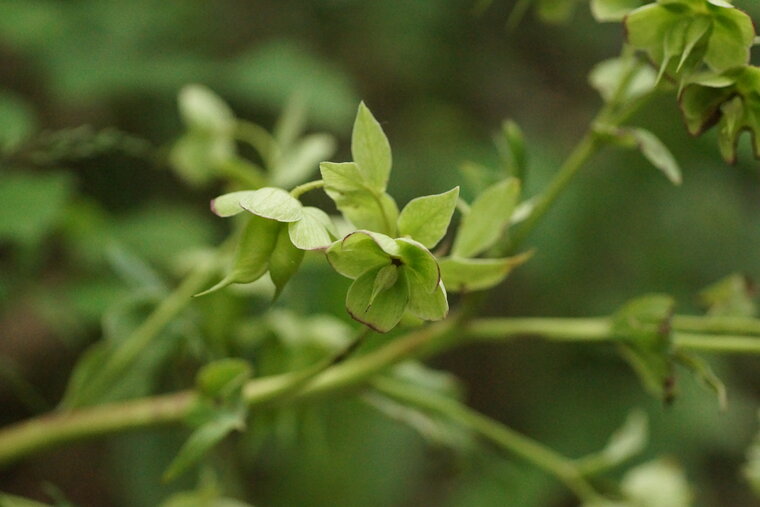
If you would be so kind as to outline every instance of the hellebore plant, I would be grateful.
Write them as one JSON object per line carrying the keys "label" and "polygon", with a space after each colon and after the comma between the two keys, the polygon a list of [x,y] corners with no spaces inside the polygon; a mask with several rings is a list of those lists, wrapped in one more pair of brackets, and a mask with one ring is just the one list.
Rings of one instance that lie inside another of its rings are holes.
{"label": "hellebore plant", "polygon": [[[0,430],[0,466],[44,448],[86,436],[183,421],[196,428],[165,474],[169,480],[187,471],[230,432],[246,430],[251,408],[273,409],[362,387],[360,399],[428,436],[441,427],[480,438],[543,469],[565,485],[585,507],[661,505],[686,507],[692,495],[680,469],[660,461],[639,465],[617,482],[596,479],[641,451],[646,442],[646,419],[636,412],[602,451],[572,460],[465,406],[449,383],[414,359],[476,340],[498,341],[529,335],[555,340],[612,344],[650,393],[667,404],[675,400],[677,367],[684,368],[715,393],[721,406],[726,404],[726,388],[698,352],[760,354],[760,322],[744,277],[730,276],[702,293],[709,311],[705,316],[675,315],[675,299],[660,293],[632,299],[612,315],[596,318],[478,318],[478,293],[496,286],[532,255],[522,245],[582,167],[606,145],[637,150],[674,184],[682,182],[681,169],[667,147],[652,132],[626,122],[657,93],[674,92],[689,132],[698,135],[717,124],[720,152],[727,161],[736,161],[737,142],[743,131],[752,133],[754,154],[760,158],[760,70],[748,63],[755,32],[749,17],[725,0],[591,0],[592,12],[599,21],[623,21],[628,40],[619,56],[596,65],[588,78],[603,100],[602,108],[548,185],[534,196],[523,196],[526,173],[526,144],[516,123],[505,122],[497,137],[502,163],[498,171],[475,167],[471,203],[460,197],[460,187],[410,200],[401,210],[387,190],[392,166],[391,148],[383,129],[363,102],[359,105],[351,137],[351,162],[328,162],[336,143],[326,134],[303,135],[297,114],[286,114],[273,133],[236,117],[222,100],[203,86],[191,85],[180,93],[180,112],[188,131],[172,146],[170,158],[176,172],[193,186],[222,182],[228,192],[211,201],[212,212],[235,223],[230,241],[194,269],[174,292],[161,299],[146,321],[122,340],[100,342],[84,355],[75,369],[61,407],[66,410]],[[192,328],[180,317],[192,298],[221,291],[230,285],[270,280],[277,299],[309,255],[352,280],[344,301],[348,315],[362,324],[357,331],[336,316],[302,316],[280,308],[239,314],[245,325],[224,327],[222,345],[198,365],[194,389],[124,402],[119,390],[124,376],[137,369],[143,354],[161,345],[161,333],[175,323]],[[259,344],[273,337],[288,346],[277,362],[289,368],[262,375],[257,367],[270,350]],[[538,10],[555,21],[569,13],[578,0],[540,0]],[[333,202],[337,215],[301,203],[302,194],[321,188]],[[755,448],[743,473],[760,492],[760,452]],[[371,332],[401,331],[375,348],[355,350]],[[241,157],[236,143],[246,142],[259,155],[256,162]],[[448,293],[461,292],[464,310],[449,312]],[[302,183],[319,167],[320,179]],[[239,334],[245,334],[246,342],[228,345]]]}

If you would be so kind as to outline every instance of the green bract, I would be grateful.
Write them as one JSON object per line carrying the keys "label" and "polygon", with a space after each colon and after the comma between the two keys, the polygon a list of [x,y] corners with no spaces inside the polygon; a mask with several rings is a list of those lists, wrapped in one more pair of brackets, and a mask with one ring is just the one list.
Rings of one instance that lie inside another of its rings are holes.
{"label": "green bract", "polygon": [[343,239],[335,242],[327,251],[328,260],[335,270],[342,275],[355,280],[349,289],[346,300],[346,308],[353,318],[380,332],[387,332],[397,325],[406,309],[423,320],[441,320],[447,315],[448,307],[446,292],[440,280],[440,271],[434,256],[421,244],[409,238],[393,239],[383,234],[362,230],[350,234]]}
{"label": "green bract", "polygon": [[361,103],[358,110],[352,134],[352,154],[354,161],[349,163],[340,163],[324,162],[320,164],[320,171],[325,184],[325,191],[334,201],[339,210],[358,228],[381,232],[392,236],[396,236],[396,221],[398,217],[398,208],[392,197],[385,192],[391,168],[392,160],[390,145],[380,125],[365,105]]}
{"label": "green bract", "polygon": [[256,190],[234,192],[222,195],[211,201],[211,210],[220,217],[229,217],[247,211],[257,216],[270,219],[288,224],[288,231],[290,239],[295,246],[302,250],[313,250],[327,248],[332,242],[331,235],[336,236],[330,217],[320,209],[313,207],[306,207],[284,190],[272,187],[266,187]]}
{"label": "green bract", "polygon": [[624,20],[629,43],[634,47],[644,51],[660,68],[660,77],[665,73],[673,75],[688,75],[699,69],[703,62],[713,71],[721,72],[731,68],[747,64],[749,60],[749,50],[755,34],[751,18],[725,1],[717,0],[658,0],[658,2],[646,5],[631,12]]}
{"label": "green bract", "polygon": [[756,157],[760,159],[760,68],[751,65],[730,70],[718,76],[712,75],[693,80],[683,91],[679,99],[681,109],[689,132],[694,135],[699,135],[713,125],[718,124],[718,136],[720,151],[725,160],[731,163],[736,162],[736,146],[740,135],[745,130],[751,133],[753,140],[753,149]]}
{"label": "green bract", "polygon": [[400,213],[398,220],[398,231],[400,235],[409,237],[421,243],[428,248],[434,247],[444,236],[450,223],[455,208],[459,193],[459,186],[449,191],[441,194],[415,198],[409,202]]}
{"label": "green bract", "polygon": [[456,236],[451,255],[462,257],[472,257],[484,251],[495,243],[499,238],[508,224],[519,197],[520,187],[520,181],[514,178],[508,178],[486,189],[473,203],[470,210],[463,219]]}

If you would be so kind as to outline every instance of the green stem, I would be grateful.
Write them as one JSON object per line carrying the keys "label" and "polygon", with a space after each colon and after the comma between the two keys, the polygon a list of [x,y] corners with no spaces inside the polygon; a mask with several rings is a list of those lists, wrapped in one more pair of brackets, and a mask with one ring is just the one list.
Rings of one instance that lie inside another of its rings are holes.
{"label": "green stem", "polygon": [[[181,422],[192,407],[195,397],[193,391],[183,391],[171,395],[159,396],[68,411],[61,411],[38,417],[0,429],[0,466],[7,465],[30,454],[62,444],[92,437],[165,424]],[[244,388],[244,397],[250,408],[269,403],[276,399],[291,402],[360,387],[373,375],[413,354],[426,344],[450,332],[453,325],[448,321],[432,325],[399,337],[387,345],[367,354],[353,359],[343,360],[363,339],[363,334],[337,355],[304,370],[252,380]]]}
{"label": "green stem", "polygon": [[715,353],[728,354],[734,353],[746,355],[753,354],[760,354],[760,338],[756,337],[724,335],[705,335],[676,332],[673,339],[677,348]]}
{"label": "green stem", "polygon": [[551,181],[549,185],[537,201],[531,213],[515,232],[512,237],[511,246],[512,251],[516,250],[527,238],[539,222],[552,206],[563,191],[577,173],[594,154],[598,151],[602,144],[595,132],[589,131],[584,136],[572,152]]}
{"label": "green stem", "polygon": [[[553,341],[582,342],[615,342],[611,319],[607,318],[483,318],[468,323],[464,331],[470,340],[483,341],[501,341],[520,336],[538,336]],[[673,342],[677,349],[717,353],[760,354],[760,319],[712,317],[674,316],[672,323],[674,333]]]}
{"label": "green stem", "polygon": [[686,332],[714,334],[735,334],[760,336],[760,319],[744,317],[712,316],[689,316],[677,315],[673,317],[672,324],[674,328],[680,331]]}
{"label": "green stem", "polygon": [[507,452],[518,456],[556,477],[575,493],[578,498],[586,502],[600,499],[599,495],[585,479],[573,461],[559,454],[538,442],[452,399],[421,390],[388,378],[381,377],[373,380],[372,386],[380,392],[404,404],[415,406],[423,410],[437,413],[445,417],[447,421],[452,421],[468,428]]}
{"label": "green stem", "polygon": [[290,193],[292,197],[297,199],[303,194],[312,190],[324,187],[325,183],[322,179],[308,182],[300,185],[292,189]]}

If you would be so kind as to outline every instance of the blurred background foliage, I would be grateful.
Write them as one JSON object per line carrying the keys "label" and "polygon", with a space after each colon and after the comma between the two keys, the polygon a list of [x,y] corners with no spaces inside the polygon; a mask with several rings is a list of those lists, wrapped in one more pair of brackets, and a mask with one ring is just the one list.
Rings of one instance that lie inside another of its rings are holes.
{"label": "blurred background foliage", "polygon": [[[466,160],[494,168],[500,162],[491,137],[505,117],[515,119],[526,132],[529,151],[528,195],[541,189],[601,104],[585,77],[595,62],[617,55],[623,36],[620,24],[595,24],[583,1],[566,24],[544,24],[529,13],[512,32],[504,28],[514,3],[496,0],[482,16],[474,15],[475,0],[322,0],[238,1],[0,0],[0,365],[0,423],[10,423],[50,409],[60,400],[76,359],[92,342],[123,338],[205,250],[220,243],[230,226],[207,211],[209,199],[225,189],[215,184],[191,185],[169,169],[169,148],[182,132],[175,96],[186,83],[204,83],[229,102],[237,116],[271,128],[292,95],[308,103],[309,127],[336,135],[340,148],[333,160],[347,160],[351,121],[358,101],[364,99],[384,125],[395,151],[390,190],[401,204],[414,196],[443,191],[463,181],[459,168]],[[692,140],[683,126],[673,96],[659,98],[631,121],[656,133],[668,144],[684,170],[684,184],[675,188],[636,153],[608,149],[585,170],[531,239],[538,252],[488,299],[487,314],[566,316],[606,315],[637,294],[659,291],[675,295],[680,313],[700,311],[696,294],[705,286],[733,272],[760,274],[760,179],[747,145],[741,147],[739,165],[725,167],[712,135]],[[599,448],[632,406],[645,408],[651,419],[652,442],[641,460],[664,454],[683,464],[702,506],[752,505],[750,491],[739,472],[755,428],[760,382],[756,358],[710,359],[729,387],[729,408],[722,414],[713,398],[685,375],[674,407],[664,407],[644,394],[632,372],[606,347],[548,344],[533,340],[462,348],[431,361],[459,377],[470,405],[572,456]],[[380,415],[367,400],[351,399],[255,415],[250,430],[221,450],[201,472],[201,485],[262,505],[346,505],[557,506],[574,504],[562,486],[532,467],[488,452],[455,452],[427,443],[405,425]],[[347,330],[329,318],[321,328],[281,314],[265,314],[267,298],[227,290],[195,303],[124,381],[122,397],[177,389],[199,363],[231,354],[256,356],[257,373],[272,373],[304,363]],[[155,506],[175,492],[194,488],[194,476],[163,485],[159,477],[183,440],[184,431],[153,430],[89,442],[42,454],[0,473],[0,490],[48,501],[65,499],[79,505]],[[323,313],[347,320],[342,304],[347,282],[329,271],[312,257],[276,305],[302,314]],[[735,2],[760,20],[757,2]]]}

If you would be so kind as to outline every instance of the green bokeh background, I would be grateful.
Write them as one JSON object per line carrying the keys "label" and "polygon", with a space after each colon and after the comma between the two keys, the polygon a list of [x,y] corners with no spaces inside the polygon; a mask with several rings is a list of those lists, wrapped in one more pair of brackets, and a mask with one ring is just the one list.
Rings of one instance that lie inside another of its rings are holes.
{"label": "green bokeh background", "polygon": [[[189,188],[161,162],[165,149],[183,131],[176,109],[176,92],[187,83],[204,83],[230,103],[238,116],[270,127],[294,92],[308,97],[311,128],[333,133],[341,143],[334,160],[347,160],[351,123],[359,100],[365,100],[381,122],[393,146],[394,164],[390,191],[401,204],[418,195],[444,191],[461,182],[460,163],[499,164],[491,137],[505,117],[518,121],[526,134],[530,163],[525,192],[535,194],[548,181],[601,104],[585,77],[595,62],[617,55],[623,38],[620,24],[595,24],[582,1],[567,25],[546,25],[529,14],[514,31],[504,30],[513,2],[497,0],[481,17],[473,14],[474,0],[318,0],[240,1],[0,0],[0,146],[8,153],[54,131],[89,125],[96,131],[116,126],[119,140],[110,142],[68,130],[69,137],[89,139],[46,159],[7,156],[0,165],[0,423],[11,423],[51,407],[60,397],[77,355],[100,336],[102,313],[132,290],[114,261],[113,244],[155,269],[170,285],[186,251],[220,243],[229,224],[208,213],[207,203],[221,188]],[[668,292],[677,298],[679,313],[698,312],[696,292],[733,271],[757,277],[760,272],[760,178],[747,146],[741,146],[739,164],[729,168],[720,158],[713,134],[695,140],[686,133],[672,95],[657,99],[631,121],[656,133],[671,149],[684,171],[684,184],[675,188],[637,153],[608,148],[586,167],[529,241],[537,254],[487,299],[489,315],[583,316],[608,314],[632,297],[649,292]],[[754,505],[739,469],[756,428],[760,381],[757,358],[711,358],[712,365],[729,386],[729,408],[721,413],[713,397],[683,374],[676,404],[667,408],[647,396],[628,367],[607,348],[526,341],[458,349],[430,363],[461,377],[471,406],[571,456],[599,449],[631,407],[645,407],[651,418],[652,442],[638,461],[665,454],[682,463],[695,487],[699,506]],[[489,451],[462,455],[426,444],[415,432],[353,400],[338,400],[275,416],[273,436],[252,444],[242,437],[226,446],[213,463],[227,494],[268,506],[560,506],[574,503],[562,486],[532,467]],[[194,475],[166,486],[158,479],[186,434],[159,429],[100,440],[40,454],[0,473],[0,490],[44,500],[60,495],[79,505],[154,506],[174,491],[193,488]],[[323,311],[346,319],[341,300],[347,284],[314,261],[297,276],[278,305],[302,312]],[[760,20],[757,2],[736,1]],[[218,329],[205,332],[223,334],[225,321],[217,314]],[[235,446],[250,450],[227,460]],[[252,304],[238,297],[232,305]]]}

